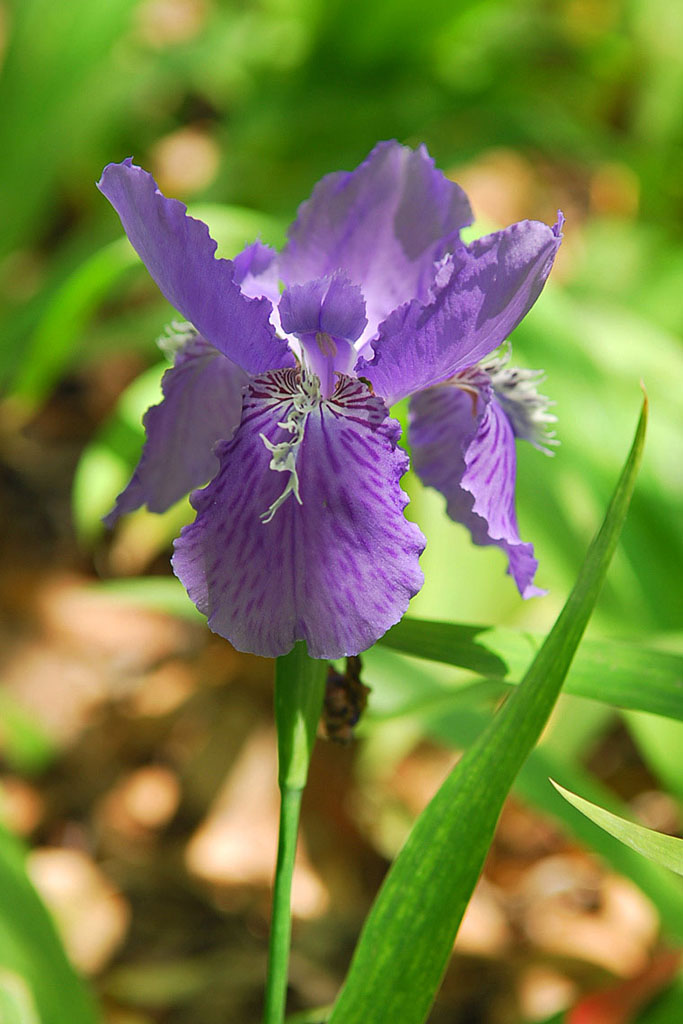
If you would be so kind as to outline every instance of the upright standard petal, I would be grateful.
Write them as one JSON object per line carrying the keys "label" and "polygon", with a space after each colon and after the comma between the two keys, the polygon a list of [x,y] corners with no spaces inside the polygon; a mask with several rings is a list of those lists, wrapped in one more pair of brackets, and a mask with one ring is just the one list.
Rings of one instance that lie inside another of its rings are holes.
{"label": "upright standard petal", "polygon": [[147,436],[140,461],[129,484],[118,498],[114,508],[103,522],[111,527],[119,516],[146,504],[151,512],[162,512],[192,490],[211,479],[220,466],[213,450],[217,440],[230,440],[241,420],[242,390],[248,379],[244,371],[202,338],[196,335],[177,352],[174,366],[165,372],[162,381],[163,401],[147,411],[143,420]]}
{"label": "upright standard petal", "polygon": [[497,401],[483,371],[473,371],[462,387],[449,383],[423,391],[412,398],[410,432],[414,468],[424,483],[437,489],[446,497],[448,516],[469,528],[474,544],[499,546],[507,555],[509,562],[508,572],[512,575],[522,596],[526,598],[543,594],[533,583],[537,565],[532,545],[520,540],[515,511],[516,454],[513,430],[503,410]]}
{"label": "upright standard petal", "polygon": [[354,172],[338,172],[325,176],[316,186],[310,199],[300,207],[298,217],[289,232],[289,240],[281,256],[281,273],[286,284],[302,283],[342,270],[363,289],[369,322],[364,337],[371,337],[390,311],[414,297],[426,298],[434,275],[434,262],[452,248],[459,236],[459,230],[473,221],[470,206],[463,191],[436,169],[424,146],[414,151],[393,141],[378,144]]}
{"label": "upright standard petal", "polygon": [[256,374],[272,368],[293,365],[294,359],[284,340],[278,338],[269,320],[272,308],[267,299],[248,299],[233,278],[233,263],[215,256],[217,246],[204,223],[188,216],[184,203],[163,196],[151,175],[133,164],[130,158],[120,164],[111,164],[106,167],[98,186],[118,213],[128,238],[167,300],[213,345],[249,373]]}
{"label": "upright standard petal", "polygon": [[560,222],[553,228],[536,221],[524,221],[458,249],[440,268],[432,300],[427,304],[414,300],[395,311],[381,326],[378,339],[373,343],[374,355],[373,361],[360,360],[355,371],[370,381],[389,406],[402,397],[436,384],[473,365],[500,345],[525,316],[540,294],[561,242]]}
{"label": "upright standard petal", "polygon": [[245,396],[242,422],[233,440],[218,449],[222,469],[208,487],[191,497],[198,514],[177,540],[173,567],[212,629],[232,642],[236,648],[265,656],[281,656],[298,640],[305,640],[312,658],[334,658],[362,652],[398,620],[423,582],[418,560],[425,543],[420,531],[402,515],[407,499],[398,482],[407,467],[407,457],[397,446],[400,428],[362,382],[344,376],[332,398],[307,405],[305,427],[296,440],[296,484],[282,501],[282,476],[270,467],[273,448],[292,442],[284,423],[301,408],[301,381],[296,371],[286,370],[263,375],[252,382]]}
{"label": "upright standard petal", "polygon": [[358,356],[353,343],[360,337],[367,323],[364,300],[360,287],[352,284],[343,272],[337,272],[329,277],[313,280],[301,285],[292,285],[284,291],[278,308],[282,327],[287,333],[296,335],[302,346],[304,360],[310,370],[319,377],[324,397],[329,397],[334,391],[339,373],[350,374]]}
{"label": "upright standard petal", "polygon": [[285,332],[300,335],[321,332],[353,342],[359,338],[367,322],[363,295],[360,287],[351,283],[344,273],[337,272],[329,277],[312,280],[302,285],[294,285],[287,288],[282,295],[279,305],[280,321]]}

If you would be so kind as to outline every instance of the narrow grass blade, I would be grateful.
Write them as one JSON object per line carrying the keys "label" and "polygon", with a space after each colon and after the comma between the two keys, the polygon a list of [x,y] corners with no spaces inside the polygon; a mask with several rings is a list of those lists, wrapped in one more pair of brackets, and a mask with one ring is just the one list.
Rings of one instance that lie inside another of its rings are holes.
{"label": "narrow grass blade", "polygon": [[649,860],[664,866],[683,876],[683,839],[660,833],[622,818],[566,789],[551,779],[553,786],[566,800],[592,821],[621,842],[635,850]]}
{"label": "narrow grass blade", "polygon": [[560,616],[524,678],[483,733],[451,773],[419,819],[389,873],[366,922],[345,984],[330,1019],[331,1024],[372,1024],[395,1020],[405,1024],[420,1024],[425,1020],[447,963],[458,927],[489,847],[501,807],[519,769],[535,745],[553,707],[596,600],[625,519],[642,454],[647,413],[645,402],[629,457],[617,485],[603,523],[586,556],[575,585]]}
{"label": "narrow grass blade", "polygon": [[90,320],[105,297],[128,269],[137,265],[138,257],[126,239],[121,238],[105,246],[89,257],[60,288],[50,302],[28,344],[27,351],[13,389],[13,396],[30,411],[43,399],[68,364]]}
{"label": "narrow grass blade", "polygon": [[23,865],[23,851],[16,839],[4,830],[0,830],[0,962],[4,972],[0,985],[13,975],[15,984],[5,991],[5,1001],[14,993],[14,1017],[0,1014],[0,1020],[16,1020],[22,1024],[31,1023],[30,1008],[34,1006],[41,1024],[96,1024],[99,1019],[92,996],[67,959],[51,918],[30,882]]}

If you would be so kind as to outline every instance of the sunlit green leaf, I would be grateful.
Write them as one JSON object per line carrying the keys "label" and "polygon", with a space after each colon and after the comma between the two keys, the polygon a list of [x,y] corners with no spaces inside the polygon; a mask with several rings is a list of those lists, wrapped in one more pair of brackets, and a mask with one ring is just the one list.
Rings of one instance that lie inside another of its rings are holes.
{"label": "sunlit green leaf", "polygon": [[[683,722],[670,720],[666,721],[654,715],[628,712],[623,715],[627,727],[646,765],[670,794],[683,802],[683,778],[682,763],[683,741]],[[648,711],[648,707],[637,710]]]}
{"label": "sunlit green leaf", "polygon": [[287,1016],[286,1020],[286,1024],[326,1024],[330,1017],[332,1010],[332,1005],[311,1010],[301,1011]]}
{"label": "sunlit green leaf", "polygon": [[[565,686],[566,692],[612,705],[683,720],[683,656],[626,642],[588,638],[582,644],[568,674]],[[379,640],[382,645],[414,656],[471,669],[486,675],[499,676],[511,685],[520,678],[543,640],[537,635],[499,627],[479,627],[406,618]]]}
{"label": "sunlit green leaf", "polygon": [[15,1018],[23,1024],[28,1024],[31,1003],[35,1004],[41,1024],[97,1024],[98,1018],[91,995],[68,961],[50,916],[35,891],[25,871],[23,851],[19,843],[4,829],[0,829],[0,961],[5,971],[18,975],[25,984],[30,997],[29,1002],[15,999],[14,1011],[23,1010],[25,1016]]}
{"label": "sunlit green leaf", "polygon": [[72,508],[77,533],[82,541],[91,542],[104,532],[102,517],[110,511],[117,496],[127,483],[140,454],[144,440],[142,418],[147,409],[161,400],[161,377],[170,364],[160,361],[133,381],[120,397],[115,413],[83,452],[75,473],[72,491]]}
{"label": "sunlit green leaf", "polygon": [[656,906],[662,923],[663,931],[679,943],[683,941],[683,890],[677,878],[656,864],[646,860],[613,838],[561,798],[548,781],[549,777],[561,779],[566,788],[579,789],[590,795],[594,802],[611,806],[614,813],[623,813],[626,809],[620,801],[588,772],[557,757],[550,744],[543,744],[536,749],[522,768],[516,782],[516,791],[526,801],[553,818],[565,827],[583,844],[594,850],[619,873],[631,878]]}
{"label": "sunlit green leaf", "polygon": [[218,243],[217,256],[231,259],[243,248],[258,238],[266,244],[279,248],[284,241],[285,227],[281,221],[260,211],[232,205],[213,203],[193,203],[188,206],[188,214],[203,221],[208,225],[211,235]]}
{"label": "sunlit green leaf", "polygon": [[[36,227],[54,213],[53,205],[63,198],[64,172],[81,145],[88,149],[89,135],[96,133],[101,105],[112,93],[102,81],[101,68],[109,64],[110,74],[116,74],[113,56],[118,49],[116,44],[127,31],[137,0],[110,0],[102,4],[79,0],[56,4],[49,0],[13,0],[3,23],[3,39],[8,40],[0,80],[0,150],[13,156],[3,161],[0,170],[0,216],[3,226],[0,255],[27,243]],[[88,185],[94,188],[93,175],[88,175]]]}
{"label": "sunlit green leaf", "polygon": [[564,788],[558,783],[551,779],[554,786],[565,799],[590,819],[610,834],[648,859],[666,867],[683,876],[683,839],[660,833],[622,818],[595,804],[588,801]]}
{"label": "sunlit green leaf", "polygon": [[125,237],[116,240],[98,251],[82,264],[60,288],[48,305],[31,339],[19,374],[14,383],[13,393],[18,400],[30,408],[43,398],[64,370],[81,339],[86,326],[100,304],[126,270],[136,265],[139,259]]}
{"label": "sunlit green leaf", "polygon": [[35,1004],[25,980],[17,973],[0,967],[0,1020],[5,1024],[41,1024]]}
{"label": "sunlit green leaf", "polygon": [[80,539],[89,543],[104,531],[102,519],[112,508],[116,497],[124,488],[130,477],[130,468],[125,460],[107,445],[95,442],[88,446],[81,458],[74,479],[72,499],[75,526]]}
{"label": "sunlit green leaf", "polygon": [[95,589],[103,591],[124,602],[143,608],[148,608],[195,621],[206,621],[205,616],[199,612],[188,596],[185,590],[176,578],[158,576],[104,580],[92,585]]}

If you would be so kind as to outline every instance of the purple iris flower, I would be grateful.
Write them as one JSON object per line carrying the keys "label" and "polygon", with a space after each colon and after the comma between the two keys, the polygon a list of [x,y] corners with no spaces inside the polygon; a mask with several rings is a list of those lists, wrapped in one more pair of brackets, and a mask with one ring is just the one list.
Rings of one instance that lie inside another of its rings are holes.
{"label": "purple iris flower", "polygon": [[426,150],[380,142],[356,171],[326,175],[300,209],[281,254],[256,241],[231,261],[215,257],[216,246],[205,224],[188,216],[184,204],[162,196],[151,176],[129,160],[106,167],[98,186],[115,208],[130,240],[167,300],[188,321],[174,326],[175,362],[163,377],[163,401],[145,414],[147,438],[140,462],[106,523],[144,504],[159,513],[196,487],[191,499],[198,516],[176,540],[173,569],[212,628],[240,650],[279,657],[304,639],[313,658],[334,658],[364,651],[401,617],[424,581],[418,561],[426,543],[418,527],[403,516],[408,498],[399,485],[409,460],[398,446],[400,426],[387,409],[409,394],[414,466],[424,482],[445,494],[448,514],[468,527],[476,544],[500,546],[508,555],[509,570],[524,598],[541,592],[532,584],[537,565],[531,545],[520,541],[515,514],[515,436],[547,445],[548,402],[535,391],[535,374],[508,368],[505,356],[490,357],[536,302],[561,241],[561,228],[527,220],[465,245],[459,231],[473,220],[464,191],[436,170]]}

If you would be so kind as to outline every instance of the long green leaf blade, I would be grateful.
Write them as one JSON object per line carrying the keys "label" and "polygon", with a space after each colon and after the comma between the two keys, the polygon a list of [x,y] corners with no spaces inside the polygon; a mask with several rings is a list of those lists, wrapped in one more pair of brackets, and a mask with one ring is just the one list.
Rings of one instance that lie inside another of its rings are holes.
{"label": "long green leaf blade", "polygon": [[[41,1024],[97,1024],[99,1019],[92,996],[67,959],[51,918],[32,885],[24,869],[22,848],[13,836],[3,829],[0,833],[0,963],[5,971],[18,976],[17,991],[23,990],[22,981],[26,986],[24,1003],[35,1004]],[[30,1018],[24,1004],[24,1020],[28,1024]],[[6,1020],[0,1012],[0,1020]]]}
{"label": "long green leaf blade", "polygon": [[31,411],[46,395],[68,363],[76,344],[99,305],[114,285],[128,269],[136,265],[138,258],[126,238],[120,238],[97,251],[81,264],[60,288],[50,302],[28,344],[27,352],[12,390],[16,398]]}
{"label": "long green leaf blade", "polygon": [[593,609],[624,521],[642,456],[647,413],[645,401],[634,442],[601,527],[589,549],[576,582],[564,608],[525,677],[475,744],[470,748],[417,821],[405,845],[388,874],[363,929],[348,976],[332,1014],[331,1024],[375,1024],[395,1020],[405,1024],[420,1024],[425,1020],[446,965],[459,924],[481,869],[503,803],[517,773],[534,746],[546,722]]}
{"label": "long green leaf blade", "polygon": [[[566,679],[564,691],[614,706],[683,720],[683,656],[626,642],[587,638],[582,643]],[[499,627],[483,627],[405,618],[380,640],[380,644],[403,653],[504,678],[507,683],[514,684],[523,674],[531,658],[541,646],[542,638],[537,635]],[[502,672],[484,668],[488,657],[490,665],[498,661],[503,667]]]}
{"label": "long green leaf blade", "polygon": [[649,860],[664,866],[677,873],[683,875],[683,839],[660,833],[638,824],[629,821],[569,791],[551,779],[553,786],[567,801],[588,818],[618,840],[641,854]]}

